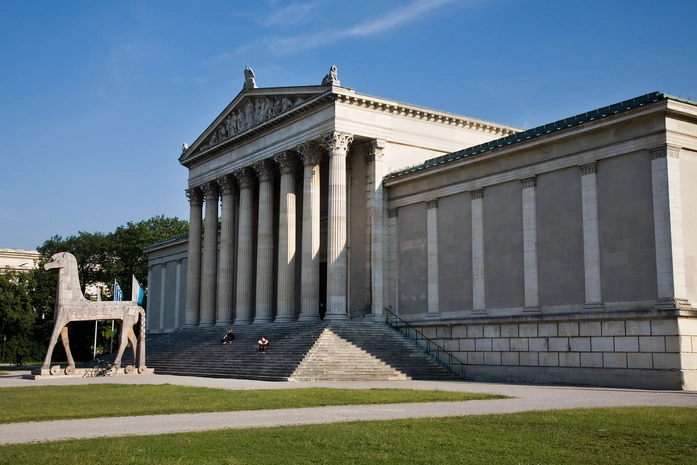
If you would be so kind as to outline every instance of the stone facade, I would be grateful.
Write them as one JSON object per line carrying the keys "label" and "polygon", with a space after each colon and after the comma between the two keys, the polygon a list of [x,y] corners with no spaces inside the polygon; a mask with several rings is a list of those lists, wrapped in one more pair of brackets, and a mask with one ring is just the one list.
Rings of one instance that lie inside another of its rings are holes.
{"label": "stone facade", "polygon": [[697,274],[697,187],[697,104],[655,93],[526,131],[358,94],[338,85],[338,79],[327,79],[322,86],[244,89],[198,139],[181,154],[180,163],[189,169],[190,235],[149,247],[151,273],[148,330],[158,332],[198,326],[345,319],[353,308],[371,308],[371,318],[384,322],[383,307],[422,329],[466,363],[468,376],[479,379],[545,381],[622,386],[697,389]]}
{"label": "stone facade", "polygon": [[4,248],[0,248],[0,273],[4,273],[7,267],[15,271],[27,271],[36,267],[40,257],[39,251],[33,250],[18,249]]}

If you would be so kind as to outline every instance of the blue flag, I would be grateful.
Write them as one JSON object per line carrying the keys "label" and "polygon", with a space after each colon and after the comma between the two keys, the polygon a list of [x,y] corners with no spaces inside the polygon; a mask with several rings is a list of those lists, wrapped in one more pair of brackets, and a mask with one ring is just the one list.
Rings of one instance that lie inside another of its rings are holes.
{"label": "blue flag", "polygon": [[115,281],[114,284],[114,301],[123,301],[123,293],[117,281]]}
{"label": "blue flag", "polygon": [[136,302],[139,306],[142,305],[144,296],[144,291],[137,280],[133,274],[132,276],[132,296],[131,301]]}

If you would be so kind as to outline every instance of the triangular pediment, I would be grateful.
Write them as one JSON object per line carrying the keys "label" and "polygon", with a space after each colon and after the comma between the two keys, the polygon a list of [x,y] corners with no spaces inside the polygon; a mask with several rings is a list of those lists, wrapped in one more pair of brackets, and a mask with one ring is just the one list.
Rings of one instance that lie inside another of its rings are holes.
{"label": "triangular pediment", "polygon": [[259,88],[244,90],[238,94],[235,98],[215,120],[197,139],[191,146],[185,147],[179,160],[181,164],[186,165],[205,153],[226,147],[266,127],[283,120],[300,110],[312,105],[332,93],[332,86],[317,86],[290,87],[276,88]]}

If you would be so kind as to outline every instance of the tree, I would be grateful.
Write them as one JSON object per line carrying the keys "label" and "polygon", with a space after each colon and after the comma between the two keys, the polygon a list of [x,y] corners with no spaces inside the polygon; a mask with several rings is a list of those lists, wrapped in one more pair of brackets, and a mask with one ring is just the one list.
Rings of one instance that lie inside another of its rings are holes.
{"label": "tree", "polygon": [[101,263],[104,274],[110,280],[104,282],[112,282],[117,279],[127,299],[131,294],[131,275],[134,275],[141,285],[147,287],[147,257],[143,250],[147,246],[187,232],[189,228],[188,222],[177,218],[169,218],[162,216],[156,216],[147,220],[134,223],[129,221],[126,226],[120,226],[112,233],[107,236],[107,244],[109,248],[105,258]]}
{"label": "tree", "polygon": [[30,293],[33,287],[32,277],[31,273],[17,272],[8,268],[0,276],[0,333],[7,337],[6,346],[7,354],[12,357],[18,353],[26,357],[31,356],[29,344],[32,339],[32,331],[36,317],[36,313],[32,307]]}

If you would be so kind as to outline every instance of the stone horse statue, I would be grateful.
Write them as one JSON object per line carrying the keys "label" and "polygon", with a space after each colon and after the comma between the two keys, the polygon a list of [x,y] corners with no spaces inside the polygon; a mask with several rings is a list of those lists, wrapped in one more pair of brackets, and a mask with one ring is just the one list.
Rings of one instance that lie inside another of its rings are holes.
{"label": "stone horse statue", "polygon": [[[67,324],[72,321],[118,320],[121,324],[120,342],[118,352],[114,365],[118,368],[129,340],[132,345],[134,358],[139,373],[145,373],[145,312],[137,303],[128,301],[93,302],[86,299],[82,293],[78,276],[77,261],[71,253],[63,252],[52,255],[50,262],[44,264],[44,270],[59,268],[56,302],[54,316],[54,328],[41,371],[49,370],[52,354],[60,334],[68,360],[68,366],[65,371],[66,375],[75,373],[75,364],[69,347],[68,332]],[[136,339],[133,328],[140,317],[140,337]],[[131,367],[127,372],[133,372]]]}

